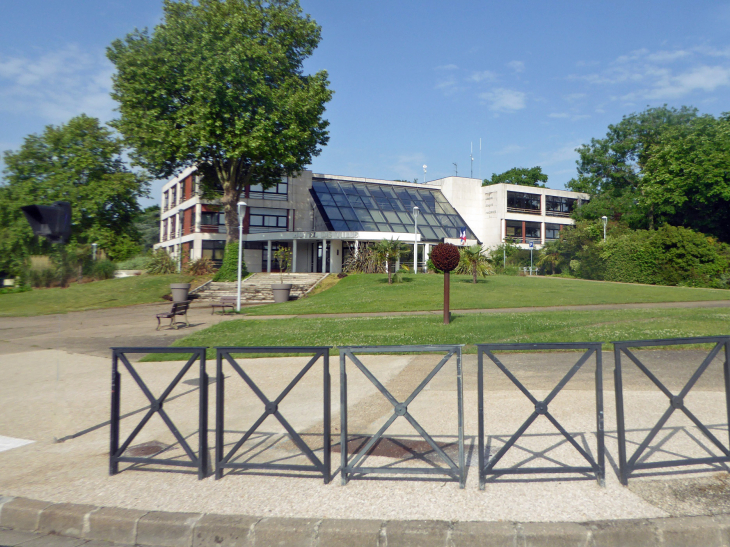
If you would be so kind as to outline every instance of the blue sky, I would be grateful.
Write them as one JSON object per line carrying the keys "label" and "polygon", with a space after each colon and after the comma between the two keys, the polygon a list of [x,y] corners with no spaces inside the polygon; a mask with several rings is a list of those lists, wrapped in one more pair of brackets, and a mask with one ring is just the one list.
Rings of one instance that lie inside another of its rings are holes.
{"label": "blue sky", "polygon": [[[301,0],[303,9],[323,27],[323,38],[315,55],[305,64],[308,71],[327,69],[335,95],[325,114],[330,124],[330,142],[311,166],[315,172],[389,179],[423,179],[422,164],[428,164],[428,180],[454,174],[456,162],[460,176],[470,175],[470,145],[474,147],[473,176],[487,177],[514,167],[543,166],[552,188],[560,188],[575,175],[576,146],[605,135],[608,124],[618,122],[623,115],[664,104],[696,106],[701,112],[717,115],[730,109],[730,2],[678,1],[549,2],[541,1],[484,2]],[[112,66],[105,58],[106,45],[136,28],[153,27],[161,19],[161,3],[156,0],[27,0],[19,3],[4,2],[0,52],[0,150],[17,149],[26,134],[41,132],[47,124],[59,124],[83,112],[107,121],[116,115],[109,94]],[[158,201],[158,183],[151,198]]]}

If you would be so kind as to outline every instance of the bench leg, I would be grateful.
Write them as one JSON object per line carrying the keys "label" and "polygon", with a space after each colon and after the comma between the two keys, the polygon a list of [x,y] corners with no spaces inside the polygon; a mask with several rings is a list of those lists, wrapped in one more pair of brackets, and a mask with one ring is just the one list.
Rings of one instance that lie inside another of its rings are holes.
{"label": "bench leg", "polygon": [[158,324],[156,330],[159,331],[161,326],[160,318],[158,316],[157,318]]}

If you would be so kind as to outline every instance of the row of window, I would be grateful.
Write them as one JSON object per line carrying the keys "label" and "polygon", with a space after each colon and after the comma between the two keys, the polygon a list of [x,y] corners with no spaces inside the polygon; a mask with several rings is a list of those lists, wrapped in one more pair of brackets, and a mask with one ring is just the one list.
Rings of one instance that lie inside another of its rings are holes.
{"label": "row of window", "polygon": [[[506,239],[519,242],[523,241],[538,240],[542,239],[541,231],[542,229],[542,223],[534,222],[527,222],[506,220],[506,228],[505,237]],[[545,240],[554,240],[559,239],[562,224],[545,223]]]}
{"label": "row of window", "polygon": [[[531,214],[541,214],[541,195],[528,193],[507,191],[507,210],[510,212],[517,212]],[[570,216],[576,206],[580,205],[579,199],[574,198],[545,195],[545,207],[546,215],[557,216]]]}
{"label": "row of window", "polygon": [[288,198],[288,179],[284,176],[279,183],[270,188],[264,189],[261,184],[251,185],[249,188],[249,192],[248,197],[254,199],[287,200]]}

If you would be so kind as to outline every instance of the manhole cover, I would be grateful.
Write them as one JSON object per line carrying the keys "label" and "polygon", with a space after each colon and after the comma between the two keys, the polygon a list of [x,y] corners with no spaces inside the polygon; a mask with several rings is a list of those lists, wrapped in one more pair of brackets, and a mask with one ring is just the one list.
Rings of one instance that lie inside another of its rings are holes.
{"label": "manhole cover", "polygon": [[129,448],[125,451],[124,456],[135,457],[145,457],[154,455],[168,448],[168,446],[158,441],[151,441],[149,442],[143,443]]}
{"label": "manhole cover", "polygon": [[[432,446],[424,440],[398,438],[390,437],[383,437],[377,441],[368,454],[374,456],[380,456],[399,459],[407,457],[422,456],[436,452]],[[369,441],[371,437],[367,436],[357,437],[348,441],[348,454],[358,453]],[[437,446],[447,453],[451,452],[458,449],[458,445],[455,440],[454,442],[436,442]],[[332,447],[332,452],[340,452],[340,445],[338,444]]]}

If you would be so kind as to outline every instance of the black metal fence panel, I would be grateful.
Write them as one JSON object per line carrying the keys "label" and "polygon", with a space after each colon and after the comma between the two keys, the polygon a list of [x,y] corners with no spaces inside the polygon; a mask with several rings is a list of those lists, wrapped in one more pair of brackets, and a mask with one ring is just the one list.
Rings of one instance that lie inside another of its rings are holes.
{"label": "black metal fence panel", "polygon": [[[524,343],[520,344],[477,344],[478,354],[478,444],[479,470],[479,488],[484,490],[487,475],[551,473],[594,473],[600,485],[605,485],[605,461],[601,343],[551,343],[537,344]],[[493,457],[487,460],[485,451],[484,386],[484,356],[485,354],[534,405],[534,411]],[[557,420],[549,411],[549,405],[577,372],[588,362],[593,356],[595,361],[596,428],[597,446],[596,459],[578,443],[575,439]],[[561,434],[587,462],[589,466],[531,467],[507,468],[496,468],[497,464],[540,415],[546,417]],[[492,352],[499,351],[527,351],[529,350],[584,350],[583,354],[543,400],[538,400]]]}
{"label": "black metal fence panel", "polygon": [[[620,480],[623,485],[627,485],[629,478],[636,470],[730,462],[730,449],[726,446],[684,404],[687,395],[720,352],[724,349],[725,359],[723,366],[725,400],[727,417],[730,424],[730,336],[719,336],[717,337],[700,337],[614,342],[615,366],[615,384]],[[626,357],[638,367],[667,398],[669,403],[668,408],[639,445],[633,454],[627,460],[627,449],[622,368],[622,356]],[[722,452],[722,456],[698,458],[685,458],[665,461],[641,462],[640,458],[669,419],[676,410],[682,411],[708,439]],[[714,346],[681,390],[676,395],[664,385],[630,349],[635,348],[653,348],[671,346],[695,345],[698,344],[714,344]],[[730,438],[730,428],[728,434]]]}
{"label": "black metal fence panel", "polygon": [[[340,372],[341,440],[340,444],[341,458],[341,482],[345,486],[352,474],[362,475],[371,473],[394,474],[448,475],[459,481],[460,488],[464,488],[466,478],[464,446],[463,378],[462,373],[462,345],[414,345],[410,346],[358,346],[340,347]],[[433,438],[415,419],[408,411],[408,406],[428,384],[434,377],[454,356],[456,357],[458,464],[449,457]],[[347,378],[346,363],[349,359],[377,389],[393,407],[393,413],[385,423],[364,445],[351,459],[348,455],[348,429]],[[388,429],[399,416],[404,417],[447,466],[443,467],[367,467],[363,465],[370,452],[382,438]],[[404,401],[398,401],[390,392],[360,360],[356,354],[372,354],[374,353],[396,354],[401,353],[445,353],[444,357],[439,362]]]}
{"label": "black metal fence panel", "polygon": [[[206,348],[200,347],[172,348],[150,347],[118,347],[112,348],[112,370],[110,440],[110,476],[119,473],[119,462],[190,467],[197,468],[199,480],[206,477],[208,464],[207,460],[208,384],[205,356]],[[169,415],[163,408],[165,401],[184,376],[196,362],[198,362],[200,383],[199,394],[198,453],[194,452]],[[159,415],[188,457],[188,461],[151,457],[137,457],[124,455],[132,442],[156,412]],[[154,354],[154,353],[177,354],[190,354],[191,356],[159,397],[155,397],[138,372],[128,359],[126,354]],[[121,376],[119,369],[120,360],[150,402],[149,410],[127,438],[120,444]]]}
{"label": "black metal fence panel", "polygon": [[[268,347],[216,347],[216,394],[215,469],[215,479],[221,479],[224,469],[278,471],[314,471],[322,475],[326,485],[331,479],[331,444],[330,431],[331,423],[329,353],[330,347]],[[321,358],[323,362],[323,457],[321,461],[314,452],[278,409],[283,400],[307,373]],[[237,462],[233,460],[238,452],[270,415],[274,416],[284,428],[293,442],[313,465],[295,465],[270,463]],[[223,372],[224,361],[228,363],[243,380],[264,406],[263,413],[226,454],[224,450],[225,415],[225,378]],[[234,358],[232,354],[300,354],[313,355],[308,362],[290,382],[284,390],[273,400],[268,399],[241,364]]]}

